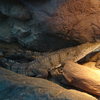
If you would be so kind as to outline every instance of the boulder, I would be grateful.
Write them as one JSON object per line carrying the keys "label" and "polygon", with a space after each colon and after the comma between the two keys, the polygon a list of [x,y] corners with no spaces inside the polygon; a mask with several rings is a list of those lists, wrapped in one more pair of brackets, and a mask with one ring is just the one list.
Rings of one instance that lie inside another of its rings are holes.
{"label": "boulder", "polygon": [[23,6],[19,4],[20,5],[16,4],[13,4],[8,2],[4,2],[0,1],[0,12],[2,12],[2,14],[15,18],[23,20],[28,20],[32,18],[31,13]]}
{"label": "boulder", "polygon": [[74,0],[65,0],[65,2],[60,6],[59,7],[56,11],[53,17],[48,19],[49,20],[47,20],[48,32],[53,34],[60,35],[68,40],[68,39],[70,40],[74,40],[78,41],[82,43],[87,41],[91,42],[95,41],[99,41],[100,35],[99,29],[100,23],[98,23],[100,18],[100,10],[99,6],[100,2],[99,0],[76,0],[78,1]]}
{"label": "boulder", "polygon": [[100,70],[96,70],[88,67],[86,67],[82,65],[80,65],[71,61],[66,61],[66,63],[63,69],[63,74],[65,78],[66,78],[69,83],[70,84],[87,92],[100,96]]}
{"label": "boulder", "polygon": [[[14,0],[0,0],[0,12],[5,15],[11,18],[8,19],[4,22],[8,24],[0,24],[1,29],[0,30],[0,40],[2,40],[8,42],[15,39],[12,35],[12,34],[16,34],[17,41],[22,45],[28,47],[26,48],[32,49],[37,51],[41,51],[56,50],[65,47],[77,45],[81,43],[87,42],[92,42],[99,41],[100,39],[100,27],[99,29],[100,23],[99,24],[100,14],[100,7],[99,9],[100,1],[98,0],[72,0],[37,0],[39,1],[33,0],[17,0],[20,2],[18,3],[12,1]],[[17,20],[19,24],[15,25],[15,21]],[[2,29],[6,28],[7,32]],[[6,35],[7,33],[8,35],[8,36]],[[26,28],[28,27],[29,29]],[[9,20],[9,24],[8,22]]]}
{"label": "boulder", "polygon": [[23,75],[17,74],[13,72],[6,69],[0,67],[0,100],[97,100],[96,98],[86,93],[82,92],[72,89],[66,89],[54,83],[44,79],[38,78],[28,77]]}

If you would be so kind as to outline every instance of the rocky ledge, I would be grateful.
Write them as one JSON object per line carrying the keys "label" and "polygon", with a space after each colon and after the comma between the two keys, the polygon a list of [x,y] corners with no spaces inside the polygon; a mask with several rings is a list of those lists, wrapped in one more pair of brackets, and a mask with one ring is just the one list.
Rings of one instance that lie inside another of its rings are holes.
{"label": "rocky ledge", "polygon": [[78,64],[71,61],[66,61],[66,63],[63,69],[63,74],[67,80],[68,80],[69,84],[74,85],[74,86],[79,88],[90,93],[100,96],[100,69],[95,69],[97,68],[93,69],[93,67],[91,68],[81,65]]}
{"label": "rocky ledge", "polygon": [[92,42],[99,41],[100,35],[100,20],[100,9],[99,4],[100,6],[100,1],[98,0],[50,0],[37,0],[39,1],[33,0],[17,0],[13,2],[13,0],[0,0],[0,40],[6,41],[7,42],[11,42],[16,41],[22,45],[27,47],[27,48],[39,51],[43,51],[54,50],[67,46],[66,47],[74,45],[77,45],[81,43],[88,42]]}
{"label": "rocky ledge", "polygon": [[72,89],[66,89],[54,83],[44,79],[38,78],[29,77],[15,73],[6,69],[0,67],[0,100],[97,100],[96,98],[86,93],[82,92]]}

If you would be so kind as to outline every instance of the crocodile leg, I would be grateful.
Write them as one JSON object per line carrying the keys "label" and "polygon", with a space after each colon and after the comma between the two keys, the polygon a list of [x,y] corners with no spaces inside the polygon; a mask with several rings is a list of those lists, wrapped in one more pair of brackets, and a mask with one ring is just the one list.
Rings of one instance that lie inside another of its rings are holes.
{"label": "crocodile leg", "polygon": [[47,78],[48,74],[48,71],[47,70],[42,68],[43,67],[39,68],[33,67],[35,68],[29,69],[27,69],[26,74],[27,76],[31,76],[39,78]]}

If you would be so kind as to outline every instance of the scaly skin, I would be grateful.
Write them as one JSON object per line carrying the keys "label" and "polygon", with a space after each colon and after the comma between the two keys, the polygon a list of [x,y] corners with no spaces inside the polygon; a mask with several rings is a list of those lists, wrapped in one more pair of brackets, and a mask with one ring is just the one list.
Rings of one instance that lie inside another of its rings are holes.
{"label": "scaly skin", "polygon": [[96,43],[98,42],[94,43],[85,43],[81,45],[75,47],[71,47],[59,50],[60,51],[56,51],[52,53],[46,55],[33,61],[29,63],[24,63],[22,64],[9,60],[4,61],[8,64],[8,67],[7,68],[15,72],[26,75],[30,76],[34,76],[38,77],[47,78],[48,74],[48,70],[49,71],[55,68],[61,66],[59,65],[67,60],[70,60],[74,62],[76,62],[82,58],[96,49],[100,47],[100,43]]}

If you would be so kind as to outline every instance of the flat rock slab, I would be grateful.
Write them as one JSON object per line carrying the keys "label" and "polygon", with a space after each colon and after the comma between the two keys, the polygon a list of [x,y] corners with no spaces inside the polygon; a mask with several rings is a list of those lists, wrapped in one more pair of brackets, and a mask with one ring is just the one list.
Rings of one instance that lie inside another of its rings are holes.
{"label": "flat rock slab", "polygon": [[93,69],[82,65],[80,65],[71,61],[66,61],[66,63],[63,69],[63,74],[67,80],[70,84],[83,90],[96,95],[100,96],[100,70]]}
{"label": "flat rock slab", "polygon": [[44,79],[38,78],[29,77],[22,75],[17,74],[13,72],[0,67],[0,100],[97,100],[96,98],[86,93],[77,91],[72,89],[69,89],[69,90],[62,87],[54,83]]}

